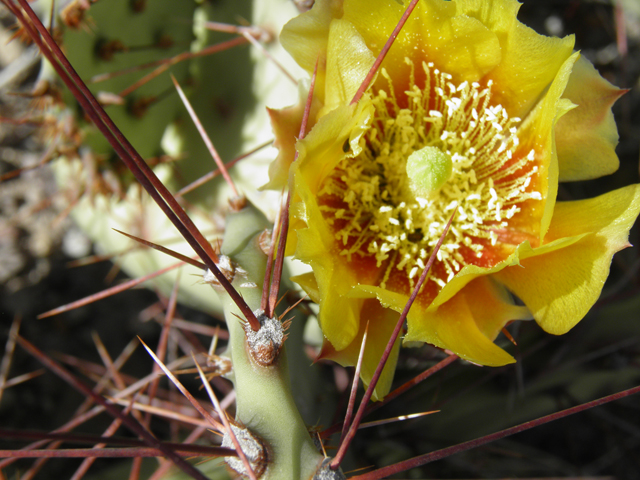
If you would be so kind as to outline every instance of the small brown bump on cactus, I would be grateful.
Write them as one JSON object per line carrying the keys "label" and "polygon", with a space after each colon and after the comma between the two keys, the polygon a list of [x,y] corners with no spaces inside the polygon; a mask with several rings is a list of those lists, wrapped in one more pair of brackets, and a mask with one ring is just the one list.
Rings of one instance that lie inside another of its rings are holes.
{"label": "small brown bump on cactus", "polygon": [[[235,263],[226,255],[219,255],[217,265],[219,270],[230,283],[232,283],[238,274],[242,278],[247,278],[247,271]],[[224,289],[224,288],[212,272],[208,269],[206,269],[203,275],[203,281],[218,290]],[[252,282],[246,282],[240,285],[247,288],[255,288],[256,284]]]}
{"label": "small brown bump on cactus", "polygon": [[270,253],[271,247],[273,243],[272,239],[273,233],[271,229],[265,229],[258,238],[258,243],[260,248],[265,255],[269,255]]}
{"label": "small brown bump on cactus", "polygon": [[346,476],[344,474],[341,470],[332,470],[330,466],[332,459],[331,457],[327,457],[322,462],[312,480],[346,480]]}
{"label": "small brown bump on cactus", "polygon": [[260,329],[257,331],[253,331],[248,323],[244,323],[244,328],[247,339],[247,347],[253,360],[261,366],[266,367],[274,364],[287,337],[285,333],[289,325],[289,322],[281,322],[280,319],[268,317],[263,310],[256,310],[254,313],[260,323]]}
{"label": "small brown bump on cactus", "polygon": [[226,375],[232,372],[233,366],[230,358],[221,356],[215,354],[218,345],[219,335],[219,327],[217,327],[216,332],[212,339],[208,353],[206,357],[207,359],[206,364],[211,370],[205,380],[210,381],[213,377]]}
{"label": "small brown bump on cactus", "polygon": [[232,372],[232,364],[231,360],[225,357],[220,356],[216,355],[209,355],[207,358],[207,366],[212,370],[208,374],[207,378],[210,380],[211,378],[219,376],[224,376]]}
{"label": "small brown bump on cactus", "polygon": [[[268,451],[261,439],[244,427],[237,425],[230,425],[231,429],[247,458],[256,477],[260,478],[265,471],[268,464],[269,458]],[[241,459],[237,457],[225,457],[228,466],[240,475],[246,476],[248,473]],[[223,447],[233,448],[233,443],[229,434],[225,433],[222,442]]]}
{"label": "small brown bump on cactus", "polygon": [[96,55],[103,61],[111,61],[116,54],[119,53],[125,52],[129,49],[119,40],[115,39],[110,40],[102,39],[96,43],[95,50]]}
{"label": "small brown bump on cactus", "polygon": [[133,12],[138,13],[142,12],[145,10],[146,6],[146,0],[131,0],[130,3],[131,8]]}
{"label": "small brown bump on cactus", "polygon": [[241,210],[247,205],[247,201],[246,197],[242,195],[240,195],[229,198],[228,202],[230,210],[233,212],[237,212]]}
{"label": "small brown bump on cactus", "polygon": [[74,0],[61,10],[60,15],[63,22],[68,28],[79,29],[85,17],[86,12],[88,11],[91,5],[98,0]]}

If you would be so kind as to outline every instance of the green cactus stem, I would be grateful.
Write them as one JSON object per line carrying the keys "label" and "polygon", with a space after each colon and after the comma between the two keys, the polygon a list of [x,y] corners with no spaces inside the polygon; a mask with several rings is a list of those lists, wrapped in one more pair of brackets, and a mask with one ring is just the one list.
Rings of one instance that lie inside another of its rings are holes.
{"label": "green cactus stem", "polygon": [[[247,338],[240,311],[227,295],[220,293],[230,336],[227,354],[231,359],[233,366],[232,378],[237,396],[236,421],[260,439],[267,447],[268,463],[261,479],[293,479],[308,480],[314,477],[324,458],[318,451],[295,404],[291,389],[285,343],[270,366],[263,366],[253,360],[247,348]],[[267,258],[258,243],[258,237],[269,224],[264,215],[250,205],[227,218],[227,226],[221,252],[247,272],[246,278],[235,278],[233,283],[250,307],[255,310],[259,309],[261,297],[261,288],[240,286],[249,282],[262,285]]]}

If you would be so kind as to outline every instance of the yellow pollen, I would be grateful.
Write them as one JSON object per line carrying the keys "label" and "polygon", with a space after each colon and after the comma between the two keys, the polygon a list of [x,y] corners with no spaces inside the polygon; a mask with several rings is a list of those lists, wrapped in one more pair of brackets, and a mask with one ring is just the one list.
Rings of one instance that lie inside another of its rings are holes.
{"label": "yellow pollen", "polygon": [[491,103],[491,81],[484,87],[477,82],[454,85],[449,74],[434,69],[433,64],[421,64],[425,74],[424,86],[415,85],[414,63],[406,59],[411,68],[408,90],[403,93],[401,108],[389,74],[383,69],[380,73],[388,82],[387,90],[379,90],[372,100],[375,110],[373,122],[362,140],[362,152],[354,158],[345,158],[324,182],[319,192],[321,211],[331,225],[344,255],[350,260],[354,255],[375,257],[378,267],[387,264],[381,287],[394,268],[405,272],[411,286],[416,281],[427,257],[437,242],[451,214],[456,211],[450,233],[437,254],[444,268],[444,278],[429,277],[441,287],[467,264],[480,261],[487,246],[494,246],[500,241],[495,231],[508,229],[510,220],[518,213],[523,202],[530,199],[542,200],[541,194],[530,187],[537,172],[535,151],[517,155],[519,118],[510,118],[505,108]]}

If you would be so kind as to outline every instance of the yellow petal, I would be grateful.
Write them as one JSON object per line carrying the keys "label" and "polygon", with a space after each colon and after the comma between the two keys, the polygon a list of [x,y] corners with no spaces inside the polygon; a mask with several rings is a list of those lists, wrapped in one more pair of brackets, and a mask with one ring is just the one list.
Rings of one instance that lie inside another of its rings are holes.
{"label": "yellow petal", "polygon": [[516,15],[520,5],[516,0],[456,0],[456,4],[459,12],[476,18],[495,32],[500,42],[502,57],[499,65],[483,79],[493,81],[493,99],[506,107],[510,115],[524,118],[552,82],[565,62],[572,54],[575,39],[571,36],[562,39],[543,36],[518,21]]}
{"label": "yellow petal", "polygon": [[[418,3],[415,10],[409,18],[388,54],[383,65],[394,79],[408,79],[409,69],[404,60],[409,57],[418,68],[423,62],[434,62],[437,68],[452,75],[457,82],[468,81],[476,81],[499,64],[501,57],[500,44],[494,32],[477,19],[464,15],[457,15],[455,2],[446,2],[435,0],[425,0]],[[381,0],[358,0],[344,3],[344,18],[354,24],[365,40],[370,49],[377,55],[380,51],[403,14],[406,7],[398,3]]]}
{"label": "yellow petal", "polygon": [[358,282],[354,271],[344,262],[337,261],[332,236],[323,231],[324,223],[314,221],[320,213],[310,212],[311,220],[308,227],[298,230],[298,244],[295,256],[312,267],[317,285],[317,294],[320,300],[320,311],[318,319],[324,335],[332,344],[338,350],[346,348],[358,332],[360,320],[360,310],[363,300],[348,298],[342,295]]}
{"label": "yellow petal", "polygon": [[314,303],[320,303],[321,298],[317,283],[314,275],[312,271],[307,273],[291,277],[291,280],[299,285]]}
{"label": "yellow petal", "polygon": [[346,20],[335,20],[331,23],[327,51],[325,106],[321,115],[341,105],[348,105],[368,73],[375,60],[375,58],[354,26]]}
{"label": "yellow petal", "polygon": [[481,365],[498,366],[514,362],[513,357],[494,344],[493,340],[508,321],[529,317],[528,311],[507,302],[503,291],[487,277],[480,277],[467,284],[456,296],[433,311],[411,311],[407,320],[409,329],[405,341],[424,341],[442,348],[450,350],[462,358]]}
{"label": "yellow petal", "polygon": [[[260,190],[272,189],[281,190],[287,185],[289,174],[289,168],[295,157],[295,143],[299,134],[303,116],[308,96],[308,88],[301,84],[299,86],[299,99],[297,104],[281,109],[275,109],[267,108],[275,138],[274,145],[279,150],[277,158],[269,165],[269,182],[260,188]],[[312,101],[307,124],[307,130],[311,129],[314,124],[321,106],[315,95]]]}
{"label": "yellow petal", "polygon": [[575,64],[563,96],[578,106],[575,109],[563,116],[558,122],[555,129],[558,155],[560,181],[572,181],[592,179],[610,174],[617,170],[619,163],[615,150],[618,140],[618,134],[611,108],[613,104],[625,91],[613,86],[601,77],[589,61],[581,57]]}
{"label": "yellow petal", "polygon": [[539,247],[533,248],[527,241],[520,244],[510,256],[501,262],[490,268],[481,267],[473,265],[467,265],[450,281],[445,285],[431,304],[428,310],[432,311],[436,308],[455,296],[460,290],[473,280],[480,277],[495,274],[509,267],[516,268],[520,268],[521,261],[529,258],[565,248],[579,241],[588,234],[581,234],[559,238]]}
{"label": "yellow petal", "polygon": [[[580,54],[575,53],[566,61],[544,97],[525,120],[518,133],[522,140],[519,149],[524,152],[534,149],[540,173],[533,183],[533,190],[540,192],[545,201],[529,200],[525,201],[521,212],[515,215],[510,221],[511,228],[537,235],[541,241],[548,229],[552,219],[557,191],[558,166],[555,151],[553,128],[559,118],[574,107],[569,100],[561,98],[570,75],[572,66]],[[562,248],[578,241],[581,235],[579,230],[553,240],[546,239],[547,245],[534,249],[529,242],[521,243],[509,257],[491,268],[478,267],[474,265],[467,265],[450,281],[444,287],[433,302],[431,308],[437,307],[450,299],[474,278],[498,272],[509,266],[519,265],[520,260],[549,251]]]}
{"label": "yellow petal", "polygon": [[[362,136],[368,127],[373,113],[369,102],[364,99],[356,105],[340,107],[321,118],[305,138],[297,142],[296,147],[300,156],[293,166],[292,173],[295,177],[292,201],[290,208],[290,224],[286,255],[295,253],[297,242],[297,232],[306,226],[312,210],[316,216],[318,225],[323,224],[322,233],[326,246],[332,244],[331,235],[322,216],[317,208],[316,197],[319,186],[341,160],[348,156],[357,155],[361,150],[359,145]],[[350,147],[345,153],[345,145]]]}
{"label": "yellow petal", "polygon": [[[340,107],[321,118],[307,137],[298,142],[299,159],[293,166],[295,173],[293,216],[291,224],[295,231],[295,257],[310,265],[314,272],[320,299],[319,322],[325,336],[338,351],[346,348],[352,341],[360,327],[360,310],[363,300],[344,296],[363,276],[339,255],[340,250],[317,202],[317,192],[322,181],[348,153],[343,150],[346,141],[352,146],[351,151],[357,151],[362,133],[366,129],[371,113],[365,101],[357,105]],[[320,158],[322,162],[314,161]]]}
{"label": "yellow petal", "polygon": [[467,298],[476,324],[482,333],[491,340],[495,339],[508,322],[518,320],[532,320],[533,316],[527,307],[515,305],[512,297],[505,287],[497,282],[490,276],[477,279],[466,286],[464,294]]}
{"label": "yellow petal", "polygon": [[[415,303],[410,311],[407,321],[409,329],[404,341],[415,341],[426,342],[452,351],[467,360],[478,364],[496,366],[514,362],[513,358],[491,342],[507,322],[514,320],[531,319],[531,313],[524,307],[513,305],[506,291],[499,285],[486,276],[481,276],[469,282],[451,299],[437,307],[432,307],[426,310],[419,308]],[[408,300],[408,295],[403,295],[373,286],[360,285],[352,290],[352,295],[361,295],[369,298],[376,297],[383,306],[402,312]]]}
{"label": "yellow petal", "polygon": [[528,306],[537,321],[545,331],[555,334],[564,334],[581,320],[596,301],[608,275],[613,254],[628,246],[628,233],[640,210],[640,185],[632,185],[592,199],[557,204],[547,238],[553,240],[569,234],[583,234],[579,241],[560,250],[550,251],[521,261],[522,267],[509,267],[495,274],[495,278],[504,284]]}
{"label": "yellow petal", "polygon": [[[525,120],[518,132],[521,142],[519,150],[524,151],[534,150],[539,167],[539,171],[532,183],[533,189],[541,194],[544,201],[528,200],[522,208],[522,211],[527,217],[522,221],[539,225],[538,238],[543,239],[548,229],[556,200],[558,181],[558,163],[555,142],[554,128],[559,119],[575,106],[568,100],[561,98],[571,74],[572,67],[579,57],[579,53],[575,53],[564,62],[543,98]],[[517,215],[512,225],[517,226],[519,219]]]}
{"label": "yellow petal", "polygon": [[[299,153],[299,159],[295,167],[300,173],[296,175],[304,180],[298,183],[308,186],[310,194],[314,196],[313,201],[321,183],[345,157],[357,155],[360,151],[359,143],[362,136],[367,129],[373,115],[373,108],[368,101],[364,100],[352,106],[343,106],[334,110],[321,118],[309,134],[302,140],[298,141],[297,146]],[[349,143],[351,150],[344,151],[345,142]]]}
{"label": "yellow petal", "polygon": [[[419,3],[391,49],[384,64],[393,78],[408,77],[409,72],[403,58],[408,57],[418,65],[423,61],[431,61],[441,70],[453,75],[455,82],[486,80],[494,80],[494,100],[507,108],[511,116],[524,117],[551,83],[562,65],[572,53],[574,43],[573,36],[561,39],[542,36],[519,22],[516,17],[519,4],[516,0],[460,0],[448,2],[437,0],[424,0]],[[403,13],[406,6],[384,0],[356,0],[345,3],[343,18],[354,24],[374,54],[379,52]]]}
{"label": "yellow petal", "polygon": [[[358,360],[359,351],[367,321],[369,322],[369,329],[361,373],[361,377],[365,385],[369,384],[379,361],[398,319],[398,314],[388,309],[384,308],[376,301],[365,300],[364,302],[358,302],[362,307],[359,313],[360,322],[358,332],[348,345],[342,350],[337,350],[333,344],[325,339],[319,358],[333,360],[344,366],[354,366]],[[400,338],[394,345],[393,349],[372,396],[374,400],[382,399],[389,391],[393,378],[400,345]],[[322,298],[314,274],[310,272],[292,278],[309,296],[314,302],[319,303]]]}
{"label": "yellow petal", "polygon": [[[339,363],[344,366],[351,366],[356,365],[367,321],[369,324],[361,372],[361,378],[366,386],[370,383],[378,363],[395,327],[399,317],[398,313],[384,308],[375,300],[366,300],[363,305],[361,315],[362,319],[358,333],[349,346],[339,351],[329,344],[325,344],[320,355],[321,359],[330,359]],[[373,400],[380,400],[389,392],[393,378],[398,356],[400,341],[400,336],[395,344],[374,390]]]}
{"label": "yellow petal", "polygon": [[291,20],[284,26],[280,38],[281,43],[298,64],[311,75],[318,61],[318,71],[316,81],[316,89],[319,100],[324,103],[325,69],[327,44],[331,20],[342,17],[342,1],[338,0],[316,1],[312,9]]}

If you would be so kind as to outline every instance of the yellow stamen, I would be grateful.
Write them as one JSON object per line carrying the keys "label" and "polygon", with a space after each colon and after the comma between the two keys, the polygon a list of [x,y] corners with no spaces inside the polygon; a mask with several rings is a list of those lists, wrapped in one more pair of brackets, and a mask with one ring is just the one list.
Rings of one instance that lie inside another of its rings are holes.
{"label": "yellow stamen", "polygon": [[535,150],[516,158],[520,118],[510,118],[503,106],[491,104],[491,81],[484,87],[477,83],[453,85],[451,76],[434,68],[433,64],[421,64],[426,77],[423,88],[415,85],[414,65],[407,59],[411,67],[410,86],[405,93],[407,108],[400,108],[388,74],[384,69],[380,73],[388,80],[388,91],[380,90],[372,100],[375,110],[374,120],[363,140],[362,151],[356,158],[345,158],[320,189],[321,208],[329,223],[335,226],[335,236],[343,247],[341,253],[350,260],[353,255],[374,256],[379,267],[393,255],[384,277],[388,278],[390,267],[404,270],[411,284],[440,235],[453,211],[457,210],[448,238],[437,254],[444,266],[446,278],[430,278],[442,287],[465,265],[482,258],[485,248],[498,242],[497,231],[508,228],[510,219],[518,212],[523,201],[542,197],[530,188],[532,177],[536,175]]}

